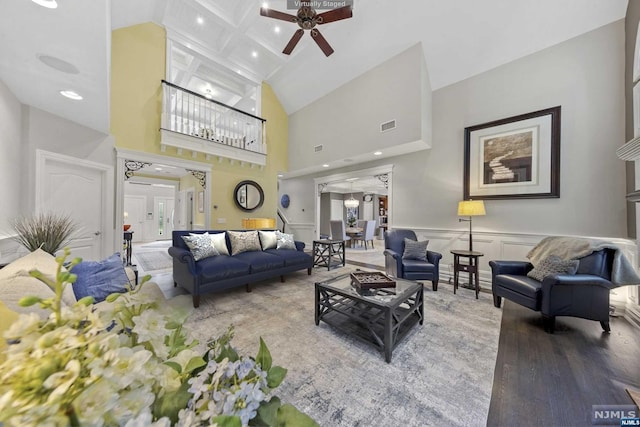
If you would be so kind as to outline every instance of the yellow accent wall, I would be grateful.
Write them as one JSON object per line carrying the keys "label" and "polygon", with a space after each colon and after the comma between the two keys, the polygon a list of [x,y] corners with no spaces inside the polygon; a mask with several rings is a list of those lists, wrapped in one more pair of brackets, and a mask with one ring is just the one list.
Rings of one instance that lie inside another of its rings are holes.
{"label": "yellow accent wall", "polygon": [[[177,149],[168,147],[164,153],[160,149],[160,122],[162,106],[162,89],[161,80],[165,78],[166,50],[166,34],[163,28],[151,22],[115,30],[112,35],[111,110],[111,132],[114,136],[116,147],[212,164],[212,188],[205,190],[210,192],[212,223],[205,228],[218,229],[241,229],[243,217],[276,217],[278,204],[277,173],[287,170],[288,158],[288,117],[271,87],[265,83],[261,84],[262,116],[266,121],[267,163],[264,168],[243,166],[238,161],[231,163],[227,158],[220,162],[215,157],[207,161],[205,155],[201,154],[194,158],[186,151],[178,156]],[[262,186],[265,194],[265,201],[262,207],[250,213],[246,213],[237,208],[233,201],[233,191],[238,182],[247,179],[254,180]],[[219,223],[218,219],[224,219],[225,223]]]}

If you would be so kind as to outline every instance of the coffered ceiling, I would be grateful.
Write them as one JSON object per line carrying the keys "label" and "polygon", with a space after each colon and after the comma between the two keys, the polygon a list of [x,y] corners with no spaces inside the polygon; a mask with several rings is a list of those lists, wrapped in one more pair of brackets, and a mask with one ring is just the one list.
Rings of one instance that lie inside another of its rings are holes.
{"label": "coffered ceiling", "polygon": [[[166,27],[168,35],[183,46],[172,55],[174,61],[182,61],[182,68],[173,78],[187,79],[195,85],[214,69],[216,74],[241,83],[220,96],[241,107],[256,97],[249,88],[265,80],[271,85],[288,113],[294,112],[416,43],[421,42],[433,90],[456,82],[625,17],[627,0],[401,0],[355,0],[352,18],[320,26],[321,32],[336,52],[327,58],[306,33],[290,57],[280,53],[296,29],[297,25],[260,16],[261,0],[58,0],[58,9],[45,9],[28,0],[4,0],[0,17],[0,78],[21,101],[106,133],[109,127],[110,30],[150,21]],[[75,74],[53,68],[39,59],[43,55],[49,55],[72,64],[79,71]],[[67,88],[83,94],[83,101],[70,101],[57,93]],[[291,13],[285,0],[266,0],[270,8]]]}

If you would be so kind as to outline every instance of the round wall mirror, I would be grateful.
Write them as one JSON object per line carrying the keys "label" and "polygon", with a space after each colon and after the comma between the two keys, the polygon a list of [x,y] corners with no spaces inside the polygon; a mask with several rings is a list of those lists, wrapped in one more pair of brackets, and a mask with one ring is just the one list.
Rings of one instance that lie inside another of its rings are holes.
{"label": "round wall mirror", "polygon": [[241,210],[249,212],[259,208],[264,203],[264,192],[260,185],[254,181],[246,180],[241,182],[235,187],[234,194],[234,199],[236,204]]}

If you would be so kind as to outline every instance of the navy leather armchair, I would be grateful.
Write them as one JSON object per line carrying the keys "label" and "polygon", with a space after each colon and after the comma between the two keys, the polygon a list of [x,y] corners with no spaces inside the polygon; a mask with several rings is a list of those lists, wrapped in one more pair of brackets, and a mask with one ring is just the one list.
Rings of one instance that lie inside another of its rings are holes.
{"label": "navy leather armchair", "polygon": [[553,274],[545,277],[542,282],[526,276],[534,267],[530,262],[510,261],[489,261],[492,271],[492,286],[494,305],[499,308],[503,297],[535,311],[540,311],[544,320],[545,330],[550,333],[554,332],[556,316],[570,316],[599,321],[605,332],[610,332],[609,317],[609,298],[610,290],[615,287],[611,281],[612,264],[615,252],[609,249],[603,249],[579,259],[579,266],[575,275]]}
{"label": "navy leather armchair", "polygon": [[439,276],[439,262],[442,257],[441,253],[427,250],[427,262],[423,261],[402,259],[404,251],[404,239],[406,238],[417,241],[416,235],[412,230],[400,229],[396,229],[384,232],[385,248],[385,272],[391,276],[415,281],[424,280],[428,280],[432,281],[432,287],[433,291],[437,291]]}

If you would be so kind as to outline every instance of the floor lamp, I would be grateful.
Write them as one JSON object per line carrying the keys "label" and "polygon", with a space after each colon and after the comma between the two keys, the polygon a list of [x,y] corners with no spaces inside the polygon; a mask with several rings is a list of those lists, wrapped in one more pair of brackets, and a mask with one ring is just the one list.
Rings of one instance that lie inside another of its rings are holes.
{"label": "floor lamp", "polygon": [[477,201],[475,200],[464,200],[459,202],[458,207],[458,216],[468,216],[469,219],[459,218],[459,222],[469,222],[469,251],[473,251],[472,234],[472,216],[482,216],[486,215],[484,203],[482,200]]}

